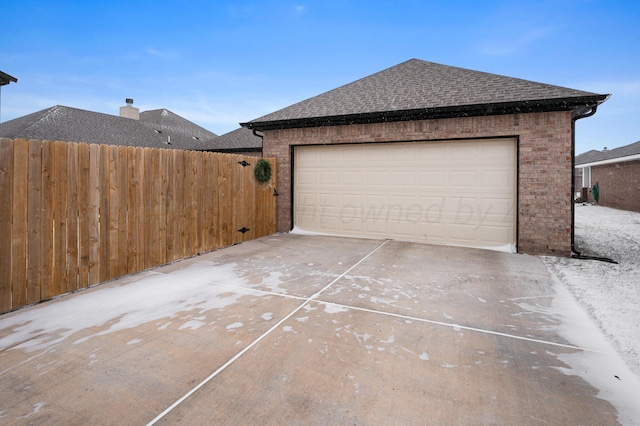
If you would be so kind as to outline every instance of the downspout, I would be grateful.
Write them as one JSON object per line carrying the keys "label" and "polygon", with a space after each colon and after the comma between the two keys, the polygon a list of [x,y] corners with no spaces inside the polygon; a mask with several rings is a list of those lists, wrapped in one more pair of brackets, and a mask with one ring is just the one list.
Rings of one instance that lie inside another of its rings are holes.
{"label": "downspout", "polygon": [[261,140],[261,157],[264,157],[264,153],[263,148],[264,150],[263,143],[264,134],[258,134],[258,131],[254,128],[252,128],[253,135],[260,138]]}
{"label": "downspout", "polygon": [[572,258],[576,252],[575,247],[575,204],[574,199],[576,182],[575,181],[575,145],[576,141],[575,132],[575,123],[577,120],[589,117],[595,114],[597,110],[597,105],[593,105],[589,111],[572,118],[571,123],[571,171],[572,171],[571,178],[571,214],[572,218],[571,225],[571,246]]}
{"label": "downspout", "polygon": [[596,113],[598,105],[593,105],[589,111],[575,117],[572,117],[571,126],[572,141],[571,142],[571,171],[572,169],[571,178],[571,213],[572,217],[571,226],[571,258],[590,260],[597,260],[617,264],[618,262],[608,258],[583,255],[575,249],[575,203],[573,198],[575,193],[575,122],[580,119],[590,117]]}

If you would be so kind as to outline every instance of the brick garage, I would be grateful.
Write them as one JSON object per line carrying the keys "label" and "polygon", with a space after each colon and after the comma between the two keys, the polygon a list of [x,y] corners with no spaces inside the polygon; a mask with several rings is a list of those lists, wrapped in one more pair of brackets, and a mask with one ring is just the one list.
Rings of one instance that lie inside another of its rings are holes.
{"label": "brick garage", "polygon": [[481,140],[485,138],[513,138],[516,142],[516,204],[515,220],[517,251],[522,253],[570,255],[572,240],[572,197],[573,121],[585,112],[593,111],[607,96],[600,95],[419,61],[412,60],[353,83],[242,125],[263,133],[263,155],[278,158],[278,231],[287,232],[292,229],[293,191],[292,185],[293,169],[292,153],[296,147],[311,145],[359,144],[408,142]]}

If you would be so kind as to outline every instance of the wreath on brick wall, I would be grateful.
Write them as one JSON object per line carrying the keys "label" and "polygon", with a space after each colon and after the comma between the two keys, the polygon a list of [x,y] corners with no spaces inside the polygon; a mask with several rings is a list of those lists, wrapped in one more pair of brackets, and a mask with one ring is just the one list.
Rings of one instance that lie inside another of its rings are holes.
{"label": "wreath on brick wall", "polygon": [[272,173],[271,165],[268,161],[264,159],[259,159],[255,167],[254,172],[255,177],[258,181],[263,183],[269,181],[271,177]]}

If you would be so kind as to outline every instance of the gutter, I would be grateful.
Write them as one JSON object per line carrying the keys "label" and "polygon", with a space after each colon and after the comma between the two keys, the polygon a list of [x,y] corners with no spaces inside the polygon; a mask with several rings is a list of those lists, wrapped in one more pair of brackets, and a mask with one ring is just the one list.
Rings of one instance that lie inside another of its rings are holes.
{"label": "gutter", "polygon": [[515,114],[558,111],[574,111],[578,109],[591,109],[593,105],[597,105],[605,101],[609,95],[591,95],[571,98],[560,98],[510,102],[477,104],[387,111],[381,111],[314,117],[303,117],[260,121],[256,120],[240,124],[241,126],[254,130],[267,130],[329,126],[391,122],[464,117]]}

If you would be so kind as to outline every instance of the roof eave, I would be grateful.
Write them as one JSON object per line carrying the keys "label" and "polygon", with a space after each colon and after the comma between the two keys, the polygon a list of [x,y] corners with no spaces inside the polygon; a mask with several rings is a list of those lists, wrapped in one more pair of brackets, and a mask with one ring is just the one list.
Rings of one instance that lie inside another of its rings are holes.
{"label": "roof eave", "polygon": [[388,111],[354,114],[267,121],[252,121],[239,124],[244,127],[257,130],[269,130],[293,128],[330,126],[387,122],[406,121],[496,115],[560,111],[571,111],[574,115],[595,107],[605,101],[610,95],[590,95],[588,96],[511,102],[479,104],[405,110]]}
{"label": "roof eave", "polygon": [[18,79],[14,77],[1,71],[0,72],[0,86],[8,85],[12,82],[17,83]]}
{"label": "roof eave", "polygon": [[631,155],[616,157],[605,159],[587,162],[579,164],[576,163],[575,168],[581,168],[597,166],[625,162],[640,160],[640,154],[631,154]]}

